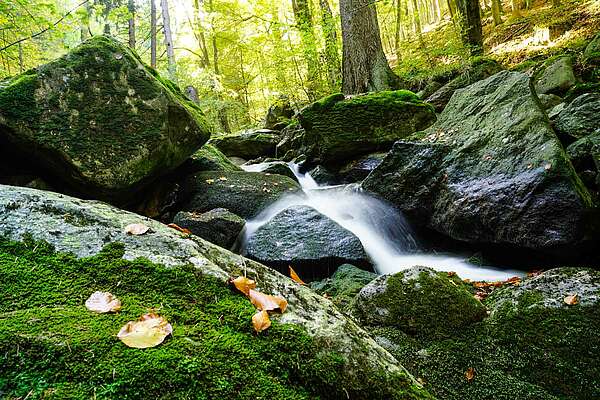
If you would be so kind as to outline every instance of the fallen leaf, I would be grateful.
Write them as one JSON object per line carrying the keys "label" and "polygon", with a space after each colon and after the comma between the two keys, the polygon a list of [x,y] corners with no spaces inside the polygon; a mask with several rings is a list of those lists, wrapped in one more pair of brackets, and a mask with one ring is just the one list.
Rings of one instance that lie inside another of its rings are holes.
{"label": "fallen leaf", "polygon": [[235,279],[230,279],[230,283],[234,285],[236,289],[247,296],[249,296],[249,291],[256,288],[256,283],[255,281],[243,276],[240,276]]}
{"label": "fallen leaf", "polygon": [[301,285],[306,285],[306,284],[297,274],[294,269],[290,266],[289,265],[289,270],[290,278],[296,282]]}
{"label": "fallen leaf", "polygon": [[520,284],[522,280],[520,277],[516,276],[514,277],[512,277],[505,281],[506,284],[518,285]]}
{"label": "fallen leaf", "polygon": [[129,347],[138,348],[147,348],[154,347],[162,343],[167,336],[172,333],[172,327],[166,319],[155,314],[145,314],[137,321],[130,321],[122,327],[117,336],[123,343]]}
{"label": "fallen leaf", "polygon": [[88,310],[94,312],[98,313],[102,313],[115,312],[121,310],[121,302],[114,295],[109,292],[96,291],[86,300],[85,305]]}
{"label": "fallen leaf", "polygon": [[221,181],[227,181],[228,179],[229,178],[223,176],[218,179]]}
{"label": "fallen leaf", "polygon": [[287,302],[285,299],[278,297],[269,295],[250,289],[248,296],[251,302],[258,310],[265,311],[280,310],[281,313],[283,313],[287,306]]}
{"label": "fallen leaf", "polygon": [[470,382],[474,379],[475,373],[475,372],[474,368],[471,367],[467,369],[465,373],[466,380]]}
{"label": "fallen leaf", "polygon": [[254,329],[257,333],[259,333],[267,329],[271,326],[271,322],[267,311],[262,310],[264,311],[260,311],[253,315],[252,320],[253,325]]}
{"label": "fallen leaf", "polygon": [[183,233],[187,235],[189,235],[192,233],[189,229],[185,228],[183,228],[174,223],[171,223],[167,225],[169,227]]}
{"label": "fallen leaf", "polygon": [[539,275],[544,271],[540,270],[533,270],[527,273],[528,278],[529,277],[534,277]]}
{"label": "fallen leaf", "polygon": [[420,377],[418,379],[417,377],[417,381],[423,386],[426,385],[426,380],[425,382],[424,378]]}
{"label": "fallen leaf", "polygon": [[549,163],[547,163],[544,168],[546,169],[544,170],[550,170],[552,167],[553,166]]}
{"label": "fallen leaf", "polygon": [[476,300],[483,301],[488,295],[487,293],[482,291],[478,291],[474,296]]}
{"label": "fallen leaf", "polygon": [[456,275],[456,272],[452,271],[448,271],[447,273],[448,277],[451,277]]}
{"label": "fallen leaf", "polygon": [[576,294],[572,295],[570,295],[565,297],[564,300],[565,304],[570,305],[575,305],[579,303],[578,295]]}
{"label": "fallen leaf", "polygon": [[131,235],[142,235],[148,232],[150,228],[147,226],[141,223],[133,223],[135,224],[130,224],[125,227],[124,229],[124,233]]}
{"label": "fallen leaf", "polygon": [[208,184],[212,184],[216,181],[213,179],[207,179],[204,181]]}

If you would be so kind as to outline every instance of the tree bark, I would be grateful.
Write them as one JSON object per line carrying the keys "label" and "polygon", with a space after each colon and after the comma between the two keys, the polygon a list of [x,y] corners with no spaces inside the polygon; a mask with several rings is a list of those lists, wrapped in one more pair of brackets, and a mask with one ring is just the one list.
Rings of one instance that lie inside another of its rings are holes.
{"label": "tree bark", "polygon": [[163,27],[165,42],[168,63],[168,67],[169,77],[172,81],[176,82],[176,66],[173,43],[171,30],[170,23],[170,18],[169,11],[168,0],[161,0],[161,5],[163,20]]}
{"label": "tree bark", "polygon": [[502,24],[501,11],[502,13],[502,6],[500,0],[492,0],[492,4],[491,4],[494,27],[499,25]]}
{"label": "tree bark", "polygon": [[402,24],[402,5],[401,0],[396,0],[396,7],[395,12],[396,16],[395,27],[395,41],[394,46],[395,54],[398,60],[400,57],[400,40],[404,38],[404,34]]}
{"label": "tree bark", "polygon": [[292,6],[297,28],[300,33],[305,61],[307,66],[307,87],[309,95],[309,100],[315,100],[317,96],[316,94],[319,81],[319,59],[316,45],[316,41],[309,2],[308,0],[292,0]]}
{"label": "tree bark", "polygon": [[202,0],[194,0],[194,24],[193,31],[198,43],[202,56],[200,59],[200,66],[204,68],[210,66],[210,61],[205,37],[203,24],[200,15],[202,3]]}
{"label": "tree bark", "polygon": [[128,29],[129,47],[133,49],[135,49],[136,44],[135,27],[135,7],[134,0],[128,0],[128,9],[131,15],[128,21]]}
{"label": "tree bark", "polygon": [[151,67],[156,69],[157,59],[157,38],[156,15],[156,9],[155,0],[150,0],[150,6],[151,10],[150,17],[151,18],[150,25],[150,33]]}
{"label": "tree bark", "polygon": [[465,46],[469,48],[471,55],[475,55],[482,54],[483,50],[482,40],[483,42],[481,19],[481,12],[479,2],[479,0],[458,0],[457,3],[459,12],[457,14],[460,18],[460,27],[462,40]]}
{"label": "tree bark", "polygon": [[412,0],[413,14],[414,21],[415,31],[416,34],[420,35],[422,31],[420,13],[418,5],[417,0]]}
{"label": "tree bark", "polygon": [[400,85],[400,79],[394,74],[390,68],[383,50],[375,5],[371,0],[340,0],[340,12],[342,27],[343,57],[343,78],[342,89],[345,94],[355,94],[364,92],[397,89]]}
{"label": "tree bark", "polygon": [[335,20],[331,9],[328,0],[320,0],[320,5],[322,16],[322,26],[325,38],[325,57],[327,64],[327,70],[329,86],[331,91],[339,91],[341,84],[341,64],[339,56],[338,37]]}

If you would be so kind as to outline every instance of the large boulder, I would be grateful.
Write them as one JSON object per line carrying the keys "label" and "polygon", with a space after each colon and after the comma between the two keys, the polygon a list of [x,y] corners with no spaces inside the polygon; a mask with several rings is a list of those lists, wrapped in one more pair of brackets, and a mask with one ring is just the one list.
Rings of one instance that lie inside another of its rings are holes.
{"label": "large boulder", "polygon": [[159,177],[168,173],[181,164],[209,138],[209,130],[199,107],[187,99],[174,84],[159,77],[157,73],[141,63],[139,57],[126,46],[109,37],[99,36],[87,41],[57,60],[0,83],[0,131],[1,155],[4,163],[26,163],[34,167],[37,173],[60,188],[86,196],[121,203],[132,199],[136,193]]}
{"label": "large boulder", "polygon": [[343,162],[371,152],[386,150],[397,140],[406,137],[412,133],[426,128],[434,122],[435,114],[431,106],[422,102],[413,92],[401,91],[386,91],[346,97],[341,94],[335,94],[320,100],[304,108],[299,115],[300,124],[305,131],[302,140],[302,148],[297,150],[299,155],[304,153],[312,163],[319,163],[326,165],[342,164]]}
{"label": "large boulder", "polygon": [[221,151],[211,144],[206,144],[192,155],[183,165],[182,170],[188,173],[192,173],[202,171],[230,171],[228,172],[242,171],[242,169],[227,158]]}
{"label": "large boulder", "polygon": [[201,213],[217,208],[224,208],[245,219],[249,219],[255,216],[271,204],[278,200],[288,193],[295,193],[301,190],[297,182],[286,176],[266,174],[258,172],[247,172],[205,171],[186,177],[181,184],[182,190],[181,200],[179,206],[180,210]]}
{"label": "large boulder", "polygon": [[[1,185],[0,190],[0,274],[4,282],[0,289],[0,350],[3,355],[3,366],[0,370],[3,393],[11,397],[24,397],[31,392],[33,397],[82,398],[97,397],[138,398],[227,398],[238,399],[275,397],[290,399],[318,398],[395,399],[427,399],[431,398],[390,354],[374,342],[366,332],[338,311],[330,301],[269,268],[211,244],[193,235],[185,235],[160,223],[100,202],[81,200],[55,193]],[[225,281],[242,274],[256,281],[261,292],[284,297],[289,305],[281,316],[273,315],[273,326],[259,335],[254,333],[250,320],[255,311],[246,298],[226,288]],[[174,327],[173,335],[156,348],[143,350],[128,348],[114,337],[120,327],[145,313],[152,309],[166,317]],[[109,290],[123,301],[121,313],[100,315],[88,312],[83,305],[86,298],[95,290]],[[151,229],[143,235],[127,235],[123,228],[132,223],[143,223]],[[46,241],[65,254],[54,255],[48,247],[30,239]],[[27,240],[24,244],[5,244],[6,240]]]}
{"label": "large boulder", "polygon": [[274,157],[276,152],[276,146],[280,139],[280,133],[269,129],[259,129],[255,130],[243,131],[237,133],[221,135],[212,137],[209,143],[216,147],[227,156],[234,156],[249,160],[261,157],[261,156]]}
{"label": "large boulder", "polygon": [[437,112],[441,112],[448,103],[456,90],[463,88],[476,82],[487,78],[501,71],[502,67],[495,61],[487,58],[476,58],[468,68],[459,74],[459,75],[427,97],[426,102],[431,103]]}
{"label": "large boulder", "polygon": [[580,138],[592,134],[600,132],[600,93],[586,93],[576,98],[562,109],[554,119],[554,126],[559,133],[573,138]]}
{"label": "large boulder", "polygon": [[573,63],[574,61],[572,56],[559,56],[561,57],[553,58],[544,63],[543,67],[536,73],[535,84],[535,89],[538,94],[560,94],[564,93],[569,89],[574,86],[577,82],[573,69]]}
{"label": "large boulder", "polygon": [[456,92],[435,125],[425,132],[423,140],[415,142],[399,141],[380,165],[363,181],[363,187],[394,204],[414,221],[458,240],[520,246],[541,250],[553,250],[559,247],[576,245],[594,236],[590,232],[592,199],[575,172],[529,85],[529,78],[524,74],[505,71]]}
{"label": "large boulder", "polygon": [[318,293],[331,299],[332,302],[342,309],[347,307],[355,296],[359,293],[361,289],[377,277],[377,274],[354,266],[350,264],[342,264],[331,277],[318,281],[311,282],[310,287]]}
{"label": "large boulder", "polygon": [[278,98],[269,108],[265,117],[264,122],[264,128],[267,129],[280,130],[289,124],[292,117],[294,116],[295,112],[288,97],[284,95]]}
{"label": "large boulder", "polygon": [[449,276],[447,272],[437,272],[427,267],[414,267],[392,275],[383,275],[364,286],[352,302],[353,313],[364,325],[395,328],[409,335],[428,340],[449,338],[469,325],[482,320],[487,314],[485,308],[462,283],[456,276]]}
{"label": "large boulder", "polygon": [[289,264],[299,273],[307,278],[326,277],[331,275],[340,264],[349,263],[364,267],[369,265],[368,258],[359,239],[352,233],[311,207],[305,206],[292,206],[282,211],[256,230],[245,245],[244,254],[248,257],[272,267],[286,271]]}
{"label": "large boulder", "polygon": [[223,208],[217,208],[200,214],[182,211],[177,213],[172,222],[180,227],[188,229],[195,235],[223,248],[230,249],[235,243],[237,238],[245,225],[245,220]]}
{"label": "large boulder", "polygon": [[381,164],[387,153],[372,153],[350,162],[341,168],[338,174],[341,182],[348,183],[353,183],[361,181],[365,179],[371,171]]}
{"label": "large boulder", "polygon": [[251,172],[261,172],[267,174],[274,174],[279,175],[286,176],[298,182],[298,179],[291,168],[290,168],[289,164],[283,161],[268,161],[263,163],[251,164],[246,164],[241,167],[246,171]]}
{"label": "large boulder", "polygon": [[600,130],[598,132],[584,137],[569,145],[566,150],[571,161],[582,180],[589,189],[597,191],[600,186]]}

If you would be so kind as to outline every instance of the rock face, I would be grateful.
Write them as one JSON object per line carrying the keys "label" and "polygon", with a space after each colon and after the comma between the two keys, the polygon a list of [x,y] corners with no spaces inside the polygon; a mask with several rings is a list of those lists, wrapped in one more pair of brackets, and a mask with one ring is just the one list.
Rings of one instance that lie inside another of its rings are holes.
{"label": "rock face", "polygon": [[[172,268],[181,268],[181,276],[192,284],[200,276],[213,277],[224,283],[231,276],[245,275],[257,281],[261,292],[285,297],[289,304],[285,313],[274,317],[276,324],[293,324],[292,328],[306,332],[318,347],[317,352],[324,356],[314,362],[325,362],[331,355],[337,362],[327,373],[312,375],[318,380],[311,384],[323,388],[321,394],[338,398],[348,395],[358,399],[427,399],[431,398],[398,363],[392,356],[373,341],[366,332],[340,313],[331,302],[284,276],[262,265],[229,252],[192,235],[187,237],[160,223],[100,202],[81,200],[55,193],[1,185],[0,190],[0,236],[13,240],[22,240],[25,234],[36,240],[46,240],[59,251],[72,253],[78,257],[96,255],[109,243],[122,242],[122,257],[128,261],[141,257]],[[182,371],[196,371],[191,356],[196,353],[201,340],[209,339],[213,349],[219,343],[227,343],[220,357],[234,357],[236,351],[252,353],[260,343],[243,339],[230,343],[214,339],[210,335],[218,334],[219,330],[209,330],[208,338],[194,336],[197,324],[212,326],[213,320],[197,320],[199,314],[193,312],[183,313],[190,305],[176,291],[173,303],[163,305],[173,309],[175,336],[159,348],[144,353],[148,369],[159,365],[162,372],[151,378],[142,375],[145,387],[155,378],[160,380],[166,364],[173,364],[172,357],[176,357],[176,365],[181,366],[184,358],[186,363]],[[94,369],[97,357],[104,357],[114,346],[123,349],[114,336],[96,337],[93,333],[105,318],[96,317],[88,326],[89,315],[59,339],[52,331],[52,323],[70,310],[64,306],[69,299],[61,297],[59,311],[43,318],[48,323],[31,334],[9,334],[11,346],[19,339],[21,351],[33,342],[43,343],[43,347],[35,347],[32,354],[21,352],[17,363],[9,372],[18,373],[31,366],[25,360],[38,359],[43,348],[49,354],[64,354],[70,347],[63,344],[72,336],[90,333],[86,347],[72,349],[74,354],[82,354],[93,347],[94,359],[78,357],[77,364]],[[205,386],[205,371],[180,377],[182,382],[163,384],[184,397],[197,396],[218,388]],[[123,306],[128,319],[133,312],[128,308],[138,298],[153,302],[155,294],[154,288],[166,282],[155,283],[157,279],[173,279],[173,284],[181,285],[176,275],[163,272],[158,278],[153,275],[153,286],[141,294],[126,297],[130,304]],[[228,331],[251,332],[250,324],[240,326],[233,315],[222,315],[218,325],[228,325]],[[126,235],[123,228],[132,223],[144,223],[152,230],[139,236]],[[114,370],[111,366],[106,376],[94,376],[95,383],[116,385]],[[134,356],[134,350],[128,355],[124,349],[109,353],[112,360],[120,355],[125,359]],[[219,310],[224,306],[216,296],[210,296],[210,307]],[[173,352],[175,347],[184,346],[185,357]],[[142,269],[138,274],[154,273],[156,267]],[[214,364],[214,359],[197,360],[201,365]],[[118,363],[116,376],[120,382],[123,378]],[[133,313],[146,312],[143,306],[137,306]],[[127,319],[115,320],[116,330]],[[180,392],[193,386],[195,394]],[[177,286],[187,297],[186,285]],[[77,300],[77,309],[81,309],[84,298]],[[245,308],[241,311],[249,318],[252,314]],[[25,328],[35,322],[27,317]],[[169,292],[171,286],[161,288],[161,293]],[[59,290],[62,284],[52,285],[52,290]],[[231,300],[220,290],[220,298]],[[2,331],[3,345],[8,340]],[[218,371],[219,380],[222,384],[222,371]],[[9,318],[19,318],[13,311]],[[60,375],[64,379],[64,363]],[[266,335],[261,341],[271,341]],[[42,362],[47,366],[51,358]],[[210,290],[201,286],[197,290]],[[8,371],[3,367],[0,375]],[[280,352],[290,351],[281,347]],[[116,282],[110,287],[116,289]]]}
{"label": "rock face", "polygon": [[211,137],[210,143],[216,147],[222,152],[229,157],[233,156],[242,158],[248,160],[257,158],[263,156],[272,157],[276,155],[276,146],[280,139],[279,132],[267,129],[257,129],[259,130],[244,131],[237,133]]}
{"label": "rock face", "polygon": [[295,112],[287,96],[281,96],[275,103],[270,106],[264,120],[264,128],[267,129],[280,130],[290,123],[290,119],[294,116]]}
{"label": "rock face", "polygon": [[437,272],[427,267],[414,267],[392,275],[383,275],[374,280],[363,288],[354,299],[352,305],[353,312],[364,325],[395,328],[409,335],[430,340],[447,338],[471,324],[482,320],[487,314],[484,306],[465,288],[460,280],[455,277],[449,277],[446,272]]}
{"label": "rock face", "polygon": [[600,132],[586,136],[576,141],[567,147],[567,153],[577,172],[587,187],[591,190],[598,191],[600,184]]}
{"label": "rock face", "polygon": [[555,59],[551,59],[545,63],[544,67],[536,77],[535,87],[537,94],[560,94],[565,92],[576,84],[577,80],[574,74],[573,67],[573,56],[562,56]]}
{"label": "rock face", "polygon": [[242,169],[229,160],[224,154],[211,144],[206,144],[191,156],[183,165],[183,169],[190,173],[202,171],[230,171],[228,172],[242,171]]}
{"label": "rock face", "polygon": [[245,256],[286,272],[289,264],[302,276],[309,278],[330,276],[340,264],[349,263],[365,267],[370,264],[359,239],[352,233],[309,206],[292,206],[282,211],[257,230],[249,239],[245,249]]}
{"label": "rock face", "polygon": [[181,164],[209,138],[209,132],[200,108],[187,99],[174,84],[161,78],[152,70],[142,64],[136,54],[115,40],[105,36],[98,36],[87,41],[63,57],[0,84],[0,142],[4,151],[10,156],[5,162],[29,160],[44,178],[86,196],[116,202],[125,202],[142,188]]}
{"label": "rock face", "polygon": [[576,98],[572,102],[565,106],[555,118],[554,123],[556,130],[561,134],[576,138],[580,138],[592,134],[600,132],[600,93],[586,93]]}
{"label": "rock face", "polygon": [[224,208],[245,219],[251,218],[286,194],[300,191],[299,185],[293,180],[287,177],[279,175],[269,175],[258,172],[241,172],[207,171],[188,176],[181,184],[183,194],[180,209],[184,211],[203,213],[216,208]]}
{"label": "rock face", "polygon": [[341,169],[338,174],[342,182],[347,183],[352,183],[359,182],[365,179],[371,171],[381,164],[387,153],[373,153],[360,158],[349,163],[342,168]]}
{"label": "rock face", "polygon": [[244,227],[245,220],[223,208],[217,208],[201,214],[186,212],[180,212],[175,215],[173,222],[179,226],[190,230],[193,234],[202,238],[218,246],[229,249],[233,246],[238,236]]}
{"label": "rock face", "polygon": [[350,264],[342,264],[331,277],[320,281],[315,281],[310,284],[311,289],[322,295],[327,295],[339,308],[343,309],[350,304],[351,300],[357,295],[362,288],[376,278],[377,274],[372,272],[366,271]]}
{"label": "rock face", "polygon": [[394,141],[406,137],[412,133],[426,128],[436,119],[432,107],[420,101],[416,95],[408,91],[391,91],[373,93],[346,98],[340,93],[322,99],[303,109],[299,116],[300,124],[305,131],[302,140],[302,149],[296,149],[298,154],[305,154],[312,163],[325,165],[340,164],[347,160],[375,151],[388,149]]}
{"label": "rock face", "polygon": [[496,62],[492,60],[482,58],[475,61],[468,69],[436,91],[426,99],[426,102],[431,103],[437,112],[441,112],[445,107],[456,90],[463,88],[478,81],[485,79],[501,71],[502,67]]}
{"label": "rock face", "polygon": [[528,76],[515,72],[503,72],[456,92],[436,124],[426,131],[424,139],[418,142],[397,142],[382,164],[373,171],[363,183],[364,188],[377,194],[395,205],[416,222],[456,239],[466,241],[516,245],[539,250],[548,250],[563,246],[575,245],[587,239],[591,198],[575,172],[530,89]]}
{"label": "rock face", "polygon": [[288,164],[288,163],[281,161],[269,161],[264,163],[245,165],[243,167],[245,171],[252,172],[261,172],[263,173],[280,175],[289,177],[295,181],[299,181]]}

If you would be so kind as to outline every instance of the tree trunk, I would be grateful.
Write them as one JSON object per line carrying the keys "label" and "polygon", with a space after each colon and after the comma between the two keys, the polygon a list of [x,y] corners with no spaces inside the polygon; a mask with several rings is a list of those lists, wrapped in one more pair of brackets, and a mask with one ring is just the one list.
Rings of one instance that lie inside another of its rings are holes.
{"label": "tree trunk", "polygon": [[328,0],[320,0],[320,5],[322,16],[322,26],[325,39],[325,57],[327,64],[327,73],[330,90],[336,92],[340,90],[341,82],[341,65],[339,56],[338,39],[336,25]]}
{"label": "tree trunk", "polygon": [[520,0],[513,0],[511,1],[512,9],[512,13],[513,17],[518,18],[519,18],[522,16],[520,10]]}
{"label": "tree trunk", "polygon": [[433,5],[435,12],[435,17],[436,17],[435,21],[438,22],[441,20],[441,11],[439,3],[439,0],[433,0]]}
{"label": "tree trunk", "polygon": [[210,66],[210,62],[204,31],[203,23],[200,17],[201,7],[202,0],[194,0],[193,4],[194,6],[194,24],[193,31],[198,43],[202,56],[200,59],[200,66],[204,68]]}
{"label": "tree trunk", "polygon": [[420,13],[418,5],[417,0],[412,0],[413,12],[414,23],[415,29],[415,33],[419,35],[421,34],[422,30],[421,24]]}
{"label": "tree trunk", "polygon": [[104,34],[110,35],[110,25],[108,20],[110,12],[111,12],[112,8],[111,0],[106,0],[105,3],[105,8],[103,13],[104,21],[105,19],[104,28]]}
{"label": "tree trunk", "polygon": [[482,30],[479,0],[457,0],[458,11],[457,15],[461,17],[460,24],[461,34],[464,45],[468,47],[471,55],[475,55],[482,54],[483,50],[482,37]]}
{"label": "tree trunk", "polygon": [[128,28],[129,46],[130,48],[135,49],[136,44],[135,27],[135,7],[134,0],[128,0],[128,9],[131,15],[130,16],[128,23]]}
{"label": "tree trunk", "polygon": [[151,15],[150,16],[151,19],[150,24],[150,33],[151,67],[156,69],[157,59],[157,38],[156,15],[156,9],[155,0],[150,0]]}
{"label": "tree trunk", "polygon": [[492,0],[492,6],[491,4],[492,9],[492,13],[494,26],[498,26],[498,25],[502,24],[501,11],[502,13],[502,6],[500,0]]}
{"label": "tree trunk", "polygon": [[397,89],[400,85],[400,80],[391,70],[383,51],[375,4],[370,0],[340,0],[340,11],[342,31],[343,53],[343,82],[342,86],[344,94],[355,94],[364,92]]}
{"label": "tree trunk", "polygon": [[303,48],[304,56],[307,67],[307,87],[309,95],[309,100],[316,100],[316,94],[319,81],[319,60],[316,43],[309,2],[308,0],[292,0],[292,6],[297,28],[300,33]]}
{"label": "tree trunk", "polygon": [[168,0],[161,0],[161,5],[163,20],[163,27],[165,42],[168,63],[168,67],[169,77],[172,81],[176,82],[176,66],[173,43],[171,30],[170,23]]}
{"label": "tree trunk", "polygon": [[19,69],[21,73],[24,71],[24,61],[22,44],[20,42],[18,45],[18,53]]}
{"label": "tree trunk", "polygon": [[396,0],[396,6],[395,13],[396,11],[395,41],[394,46],[395,54],[398,60],[400,57],[400,43],[401,37],[403,38],[404,34],[402,26],[402,5],[401,0]]}

